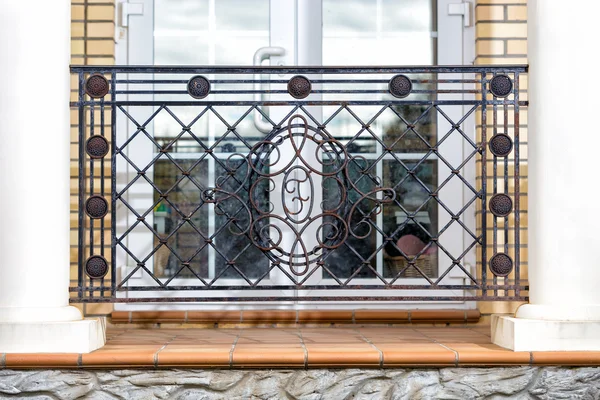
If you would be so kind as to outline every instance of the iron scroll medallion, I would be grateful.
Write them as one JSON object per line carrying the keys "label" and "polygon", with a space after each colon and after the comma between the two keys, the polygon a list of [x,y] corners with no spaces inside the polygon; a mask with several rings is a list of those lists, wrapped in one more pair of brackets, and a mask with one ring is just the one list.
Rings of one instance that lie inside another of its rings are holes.
{"label": "iron scroll medallion", "polygon": [[489,264],[490,269],[495,276],[506,277],[512,272],[513,268],[513,262],[511,257],[504,253],[497,253],[490,259]]}
{"label": "iron scroll medallion", "polygon": [[104,277],[108,272],[108,263],[106,259],[102,256],[98,255],[93,255],[86,260],[85,267],[85,271],[88,276],[93,279],[100,279]]}
{"label": "iron scroll medallion", "polygon": [[110,88],[108,80],[104,76],[100,74],[93,74],[88,77],[85,83],[85,92],[92,98],[102,98],[108,93]]}
{"label": "iron scroll medallion", "polygon": [[188,81],[187,88],[188,94],[192,97],[196,99],[202,99],[206,97],[210,93],[211,87],[209,80],[203,76],[199,75],[193,77]]}
{"label": "iron scroll medallion", "polygon": [[108,153],[109,149],[109,144],[106,138],[100,135],[95,135],[88,138],[85,145],[86,153],[91,157],[89,158],[98,159],[103,158]]}
{"label": "iron scroll medallion", "polygon": [[395,75],[390,81],[388,85],[388,89],[393,96],[397,98],[404,98],[408,96],[412,91],[412,82],[407,76],[403,75]]}
{"label": "iron scroll medallion", "polygon": [[105,217],[108,212],[108,203],[106,199],[102,196],[97,195],[93,195],[88,198],[85,203],[85,211],[88,216],[93,219],[99,219]]}
{"label": "iron scroll medallion", "polygon": [[509,155],[513,147],[513,143],[511,138],[507,135],[503,133],[500,133],[495,135],[490,139],[489,143],[489,147],[492,154],[498,157],[505,157]]}
{"label": "iron scroll medallion", "polygon": [[495,96],[500,98],[504,98],[509,96],[513,89],[513,84],[511,79],[507,75],[501,74],[502,75],[497,75],[492,78],[489,86],[491,93]]}
{"label": "iron scroll medallion", "polygon": [[511,198],[505,194],[499,193],[492,196],[489,202],[489,208],[493,215],[500,217],[505,217],[509,215],[513,209],[513,202]]}
{"label": "iron scroll medallion", "polygon": [[310,93],[312,89],[311,83],[309,79],[300,75],[298,75],[291,78],[288,83],[287,88],[289,94],[293,97],[297,99],[302,99],[307,97]]}

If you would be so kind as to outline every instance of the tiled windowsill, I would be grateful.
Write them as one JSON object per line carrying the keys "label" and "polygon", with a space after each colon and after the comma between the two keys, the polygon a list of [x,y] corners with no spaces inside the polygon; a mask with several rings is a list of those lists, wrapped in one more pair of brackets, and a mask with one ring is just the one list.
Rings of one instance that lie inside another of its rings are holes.
{"label": "tiled windowsill", "polygon": [[150,329],[110,328],[107,333],[107,344],[103,348],[88,354],[0,354],[0,368],[20,369],[41,368],[218,368],[352,368],[356,367],[377,368],[536,365],[600,365],[600,352],[513,352],[491,344],[489,326],[461,327],[420,327],[416,326],[398,327],[357,327],[305,328],[172,329]]}

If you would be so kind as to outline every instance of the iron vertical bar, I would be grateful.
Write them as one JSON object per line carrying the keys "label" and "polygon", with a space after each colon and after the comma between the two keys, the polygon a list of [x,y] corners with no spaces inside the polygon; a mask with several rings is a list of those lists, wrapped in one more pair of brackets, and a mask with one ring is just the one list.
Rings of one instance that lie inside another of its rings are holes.
{"label": "iron vertical bar", "polygon": [[[90,225],[89,230],[89,255],[90,257],[95,254],[94,243],[94,227],[95,223],[94,219],[90,215],[89,220]],[[94,166],[94,159],[90,157],[89,161],[90,165],[90,176],[89,180],[90,190],[89,196],[94,195]],[[90,133],[88,137],[94,136],[95,115],[95,111],[93,103],[89,108],[90,116]],[[90,278],[90,286],[94,287],[94,279]],[[93,297],[94,296],[94,292],[90,291],[88,296]]]}
{"label": "iron vertical bar", "polygon": [[85,121],[85,106],[83,105],[84,97],[84,73],[79,71],[78,76],[79,81],[78,90],[78,99],[79,103],[78,110],[78,171],[79,174],[78,179],[78,279],[79,297],[83,298],[83,291],[81,290],[84,286],[84,273],[83,268],[84,246],[84,204],[85,182],[85,168],[84,145]]}
{"label": "iron vertical bar", "polygon": [[110,89],[111,101],[111,138],[110,142],[111,146],[111,200],[111,259],[110,263],[111,285],[111,297],[116,297],[116,213],[116,182],[117,178],[116,169],[116,140],[117,136],[116,125],[116,107],[115,105],[116,97],[115,93],[116,89],[116,72],[112,70],[111,75]]}
{"label": "iron vertical bar", "polygon": [[519,287],[521,283],[520,274],[520,169],[519,165],[520,161],[519,146],[520,136],[520,108],[519,103],[520,97],[519,93],[520,87],[519,83],[520,77],[519,72],[515,72],[514,85],[514,98],[515,102],[514,109],[514,187],[514,204],[515,244],[514,262],[515,278],[515,285],[517,285],[515,292],[516,297],[520,297],[520,289]]}
{"label": "iron vertical bar", "polygon": [[[504,253],[508,255],[509,253],[509,215],[504,217]],[[504,159],[504,193],[509,195],[509,156],[507,155]],[[507,135],[509,134],[508,123],[509,116],[508,109],[508,105],[504,103],[503,107],[504,129],[503,133]],[[508,285],[509,276],[507,275],[504,279],[504,286]],[[503,295],[508,296],[506,289]]]}
{"label": "iron vertical bar", "polygon": [[487,99],[487,84],[486,73],[482,71],[481,76],[482,109],[482,120],[481,124],[482,128],[481,138],[482,156],[481,175],[482,173],[482,218],[481,222],[482,230],[482,257],[481,261],[482,265],[482,297],[487,298],[487,292],[486,288],[487,284],[487,105],[486,107]]}

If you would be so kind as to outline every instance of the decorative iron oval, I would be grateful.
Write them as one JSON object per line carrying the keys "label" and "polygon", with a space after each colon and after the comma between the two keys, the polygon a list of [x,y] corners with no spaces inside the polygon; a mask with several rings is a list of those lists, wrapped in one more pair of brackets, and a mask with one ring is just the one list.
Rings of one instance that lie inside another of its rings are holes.
{"label": "decorative iron oval", "polygon": [[98,135],[94,135],[89,138],[86,142],[85,149],[86,147],[86,152],[91,158],[96,159],[103,158],[108,153],[109,149],[109,144],[106,138],[102,136]]}
{"label": "decorative iron oval", "polygon": [[404,98],[408,96],[412,91],[412,82],[407,76],[403,75],[395,75],[390,81],[388,85],[388,89],[393,96],[397,98]]}
{"label": "decorative iron oval", "polygon": [[[284,175],[281,190],[281,199],[284,212],[288,220],[296,224],[301,224],[309,220],[311,217],[314,206],[314,197],[315,193],[313,181],[309,170],[299,165],[297,165],[287,170]],[[308,196],[303,195],[301,188],[305,182],[308,182],[309,191]],[[293,195],[290,206],[286,200],[286,194]],[[298,173],[295,171],[302,171],[304,177],[298,178]],[[308,210],[305,211],[305,204],[308,203]],[[304,213],[305,217],[299,217]]]}
{"label": "decorative iron oval", "polygon": [[504,253],[497,253],[490,259],[489,263],[489,267],[492,273],[496,276],[503,277],[508,276],[512,272],[513,268],[513,261],[511,257]]}
{"label": "decorative iron oval", "polygon": [[192,97],[196,99],[201,99],[206,97],[210,93],[211,87],[209,80],[203,76],[199,75],[193,77],[188,81],[187,88],[188,94]]}
{"label": "decorative iron oval", "polygon": [[492,78],[490,82],[490,90],[493,95],[500,98],[504,98],[508,96],[512,92],[513,86],[512,80],[507,75],[501,74],[502,75],[497,75]]}
{"label": "decorative iron oval", "polygon": [[513,202],[511,198],[505,194],[499,193],[492,196],[489,202],[489,208],[492,213],[493,214],[498,217],[503,217],[507,216],[512,212],[513,208]]}
{"label": "decorative iron oval", "polygon": [[103,197],[98,195],[93,195],[88,198],[85,204],[85,211],[88,216],[94,219],[99,219],[104,217],[108,212],[108,204],[107,200]]}
{"label": "decorative iron oval", "polygon": [[93,279],[100,279],[104,277],[108,272],[108,264],[107,260],[103,257],[99,255],[93,255],[86,260],[85,267],[85,271],[88,276]]}
{"label": "decorative iron oval", "polygon": [[297,99],[302,99],[307,97],[310,93],[312,89],[311,83],[309,79],[300,75],[298,75],[291,78],[288,82],[287,89],[289,94],[293,97]]}
{"label": "decorative iron oval", "polygon": [[88,78],[85,83],[85,91],[90,97],[95,98],[101,98],[108,94],[110,86],[108,81],[103,75],[99,74],[91,74]]}
{"label": "decorative iron oval", "polygon": [[507,134],[501,133],[493,136],[490,141],[489,144],[490,151],[497,157],[505,157],[509,155],[513,147],[513,143],[511,138]]}

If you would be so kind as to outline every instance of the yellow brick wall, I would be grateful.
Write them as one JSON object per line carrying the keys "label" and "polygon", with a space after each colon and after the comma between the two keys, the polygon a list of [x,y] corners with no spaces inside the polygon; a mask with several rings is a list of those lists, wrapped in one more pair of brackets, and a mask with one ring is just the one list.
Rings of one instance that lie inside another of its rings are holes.
{"label": "yellow brick wall", "polygon": [[[476,65],[527,64],[527,11],[526,0],[478,0],[475,8],[476,28]],[[521,210],[520,214],[521,224],[521,268],[526,278],[527,270],[527,128],[527,110],[521,109],[520,114],[521,119],[520,142],[520,172]],[[482,322],[489,322],[489,315],[493,313],[513,313],[521,303],[513,302],[481,302],[477,305],[483,315]],[[522,76],[520,81],[521,91],[521,100],[527,100],[527,76]],[[493,250],[490,237],[486,248],[490,257]],[[514,164],[510,158],[509,163],[509,174],[513,173]],[[514,238],[509,241],[511,245],[510,252],[514,252]],[[481,125],[478,123],[478,139],[481,140]],[[488,236],[491,232],[489,228],[492,221],[491,216],[488,221]],[[509,189],[511,196],[514,191],[514,184]],[[509,223],[514,223],[514,215],[509,219]],[[508,134],[512,134],[513,130],[510,126]],[[514,237],[514,231],[511,231],[511,237]],[[481,185],[480,178],[477,185]],[[477,220],[480,221],[480,213]]]}
{"label": "yellow brick wall", "polygon": [[[114,0],[72,0],[71,5],[71,65],[114,65],[115,43],[114,39],[115,23],[115,5]],[[71,277],[73,283],[77,281],[77,260],[78,252],[77,245],[78,235],[77,231],[78,197],[78,122],[76,113],[72,111],[71,116],[71,214],[70,219],[71,233],[70,238],[71,252]],[[87,315],[102,315],[112,312],[112,304],[95,304],[83,305],[75,304]],[[72,100],[77,97],[77,79],[72,76],[71,81]],[[110,167],[106,167],[107,173],[110,172]]]}

